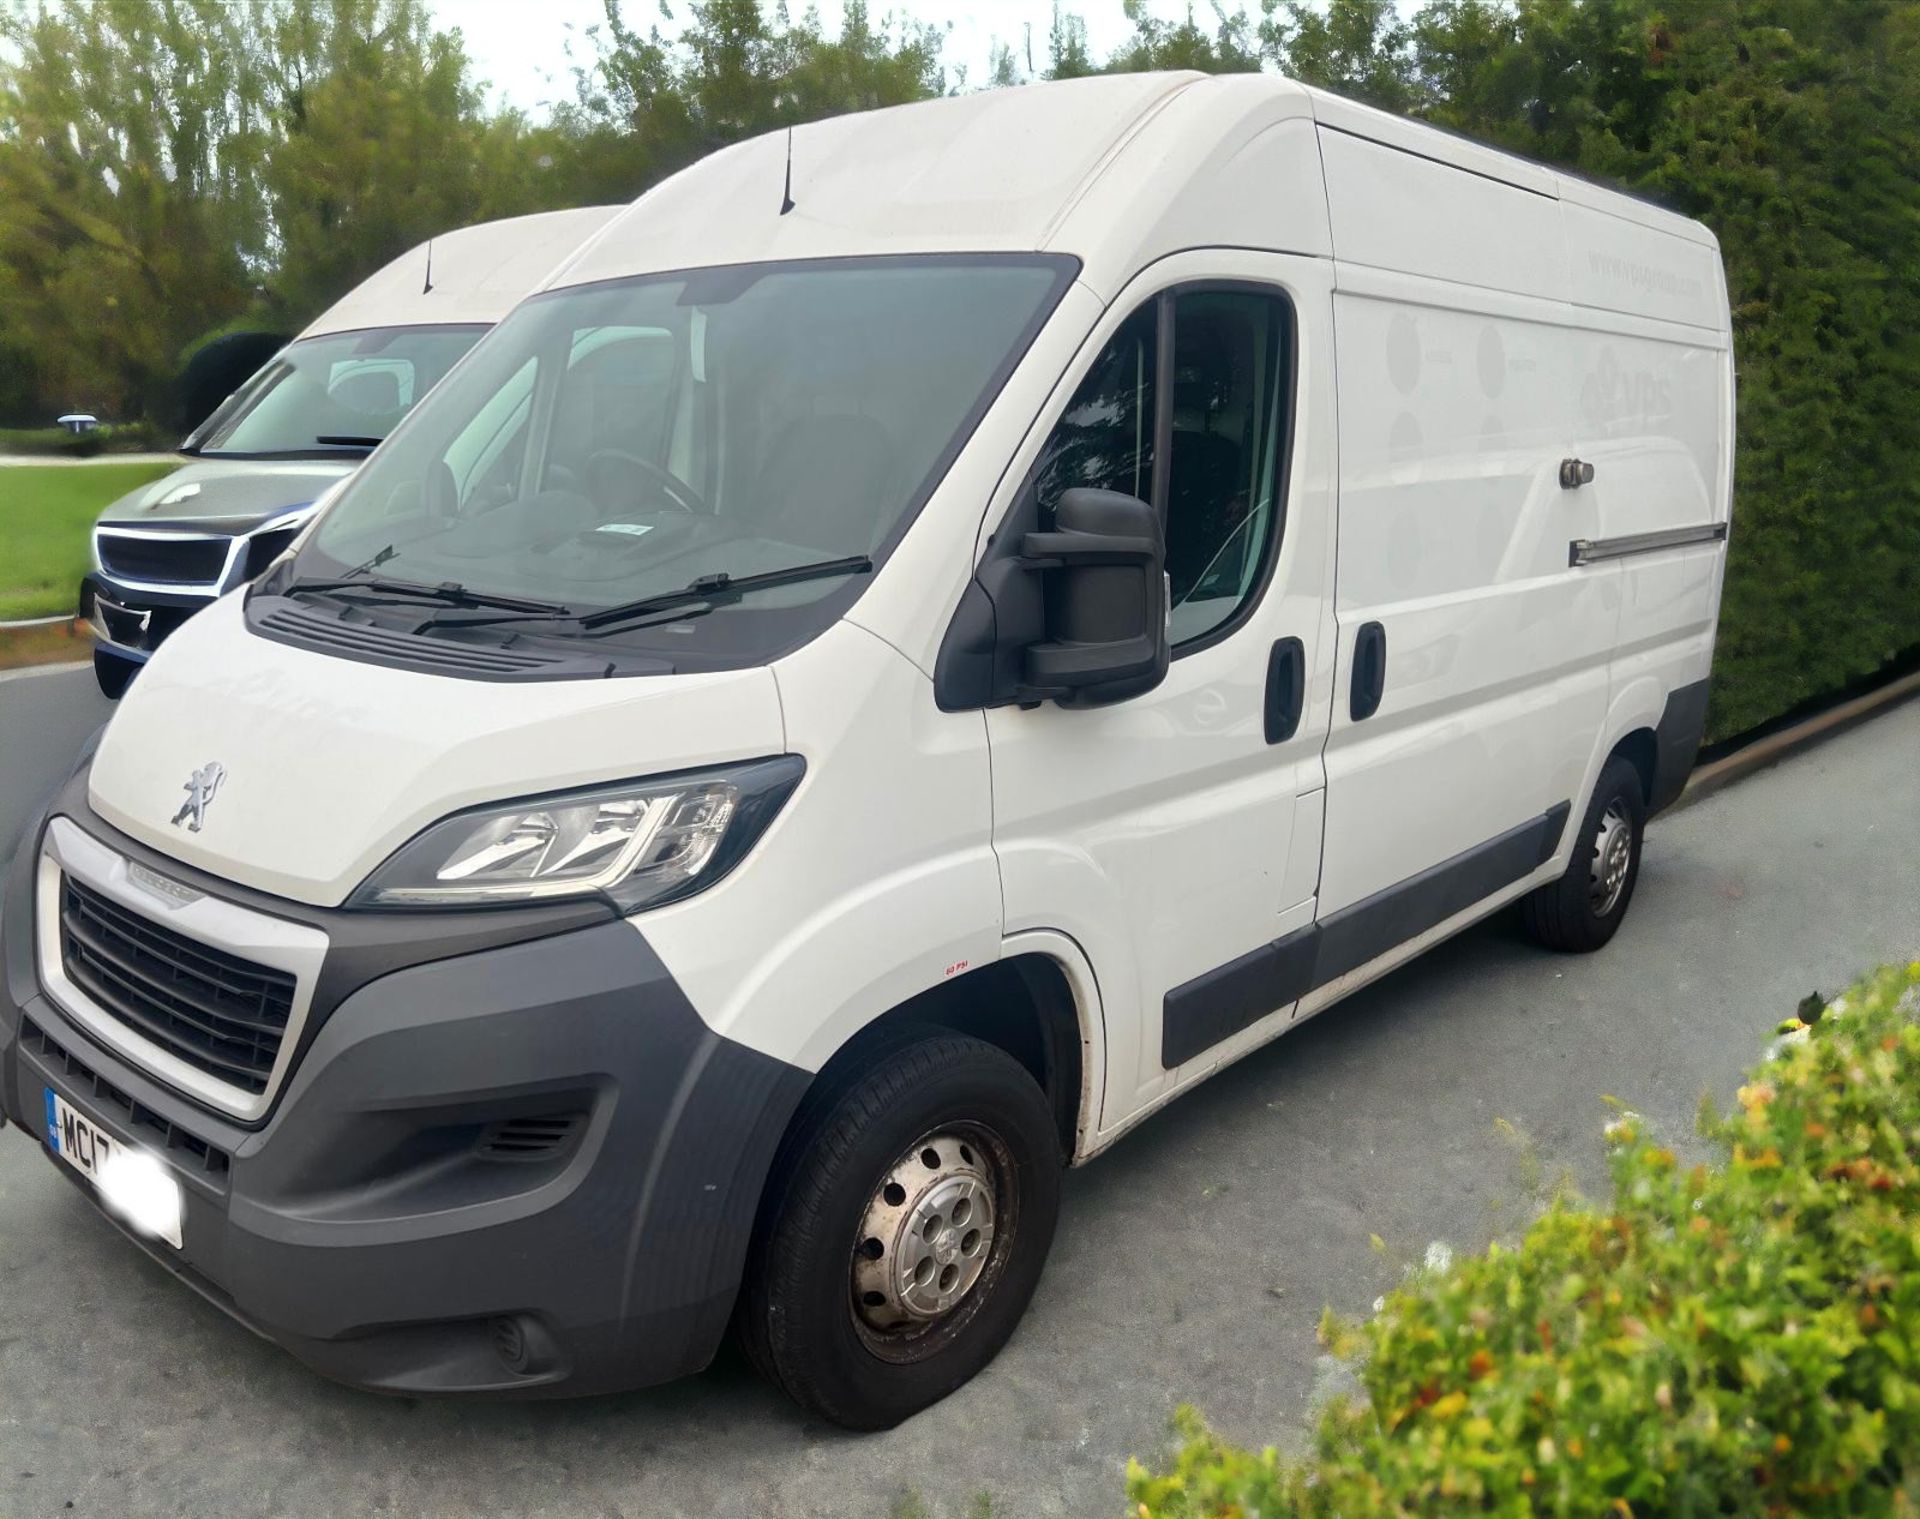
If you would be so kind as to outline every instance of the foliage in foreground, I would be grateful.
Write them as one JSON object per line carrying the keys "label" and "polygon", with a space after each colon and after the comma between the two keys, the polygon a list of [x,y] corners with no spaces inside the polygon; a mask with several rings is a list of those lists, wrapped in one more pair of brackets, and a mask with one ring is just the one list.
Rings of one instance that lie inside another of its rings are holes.
{"label": "foliage in foreground", "polygon": [[1130,1512],[1140,1519],[1260,1519],[1434,1515],[1912,1515],[1920,1512],[1920,961],[1857,985],[1808,1028],[1791,1019],[1773,1055],[1754,1071],[1731,1116],[1703,1112],[1702,1129],[1724,1152],[1719,1165],[1685,1167],[1629,1112],[1608,1126],[1615,1196],[1607,1209],[1563,1199],[1535,1223],[1517,1249],[1498,1249],[1408,1281],[1365,1326],[1326,1321],[1323,1336],[1356,1366],[1365,1397],[1323,1409],[1308,1452],[1297,1458],[1240,1450],[1210,1433],[1189,1409],[1179,1417],[1183,1444],[1165,1471],[1129,1467]]}

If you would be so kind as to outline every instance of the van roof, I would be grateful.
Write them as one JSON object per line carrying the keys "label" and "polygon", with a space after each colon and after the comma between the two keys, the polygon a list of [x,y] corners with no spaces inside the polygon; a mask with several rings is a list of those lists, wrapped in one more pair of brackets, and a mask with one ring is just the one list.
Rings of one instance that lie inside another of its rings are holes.
{"label": "van roof", "polygon": [[[350,330],[449,324],[494,324],[545,280],[585,239],[613,219],[625,207],[597,206],[546,212],[482,223],[442,233],[399,256],[360,283],[300,332],[303,338]],[[431,249],[431,290],[425,288]]]}
{"label": "van roof", "polygon": [[1660,232],[1704,245],[1718,247],[1712,232],[1703,225],[1644,198],[1610,186],[1594,178],[1495,148],[1461,133],[1390,113],[1318,88],[1302,87],[1310,98],[1319,124],[1542,194],[1613,214]]}
{"label": "van roof", "polygon": [[[1353,134],[1546,196],[1594,206],[1668,235],[1712,246],[1712,233],[1678,215],[1468,139],[1270,74],[1211,75],[1187,72],[1114,75],[999,89],[832,118],[728,146],[657,185],[585,243],[551,280],[548,288],[672,269],[791,259],[921,252],[1046,251],[1075,253],[1095,290],[1178,246],[1195,222],[1189,211],[1227,209],[1236,229],[1261,237],[1245,245],[1325,254],[1325,212],[1287,219],[1280,207],[1259,227],[1241,227],[1221,172],[1255,173],[1298,206],[1320,180],[1307,131],[1272,136],[1292,122]],[[781,214],[790,152],[793,210]],[[1288,158],[1314,167],[1296,178],[1284,167]]]}

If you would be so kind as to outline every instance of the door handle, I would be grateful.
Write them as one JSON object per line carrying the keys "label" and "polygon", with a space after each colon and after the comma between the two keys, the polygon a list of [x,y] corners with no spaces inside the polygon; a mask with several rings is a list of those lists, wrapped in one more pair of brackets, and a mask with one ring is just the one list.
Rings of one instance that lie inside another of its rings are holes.
{"label": "door handle", "polygon": [[1366,720],[1378,710],[1383,696],[1386,670],[1386,635],[1383,625],[1378,622],[1368,622],[1359,629],[1356,639],[1353,671],[1350,694],[1350,715],[1354,721]]}
{"label": "door handle", "polygon": [[1270,745],[1287,741],[1297,732],[1303,711],[1305,683],[1304,648],[1300,638],[1289,637],[1278,640],[1272,647],[1266,678],[1264,728],[1266,742]]}
{"label": "door handle", "polygon": [[1575,458],[1566,458],[1561,461],[1559,467],[1559,483],[1562,489],[1575,489],[1592,481],[1595,473],[1594,464]]}

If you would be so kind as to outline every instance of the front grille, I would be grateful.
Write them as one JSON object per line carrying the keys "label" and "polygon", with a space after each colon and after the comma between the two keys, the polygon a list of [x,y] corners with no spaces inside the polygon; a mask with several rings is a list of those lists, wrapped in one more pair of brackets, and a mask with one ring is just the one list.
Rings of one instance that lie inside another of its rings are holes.
{"label": "front grille", "polygon": [[67,876],[62,879],[60,918],[61,953],[68,980],[109,1015],[177,1058],[250,1094],[264,1093],[292,1012],[295,976],[201,944],[155,923]]}
{"label": "front grille", "polygon": [[211,585],[221,579],[231,540],[217,537],[126,537],[103,528],[95,536],[103,570],[109,575],[125,580],[162,584]]}

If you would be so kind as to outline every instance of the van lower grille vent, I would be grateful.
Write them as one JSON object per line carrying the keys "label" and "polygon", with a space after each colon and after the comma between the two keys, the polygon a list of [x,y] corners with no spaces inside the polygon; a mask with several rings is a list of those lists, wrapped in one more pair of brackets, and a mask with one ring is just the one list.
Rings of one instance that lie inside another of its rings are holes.
{"label": "van lower grille vent", "polygon": [[179,1164],[200,1169],[210,1177],[221,1178],[230,1170],[230,1156],[127,1094],[65,1049],[30,1019],[22,1019],[20,1043],[78,1091],[117,1111],[121,1120]]}
{"label": "van lower grille vent", "polygon": [[483,1133],[478,1145],[479,1153],[487,1158],[502,1160],[537,1160],[550,1158],[569,1148],[584,1127],[587,1115],[582,1111],[502,1120],[488,1127]]}

